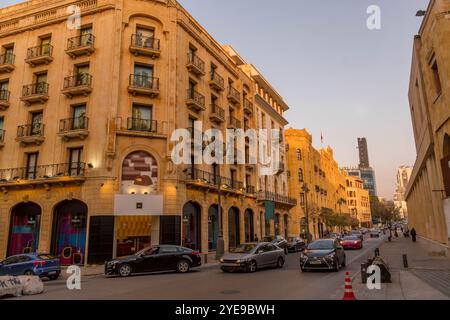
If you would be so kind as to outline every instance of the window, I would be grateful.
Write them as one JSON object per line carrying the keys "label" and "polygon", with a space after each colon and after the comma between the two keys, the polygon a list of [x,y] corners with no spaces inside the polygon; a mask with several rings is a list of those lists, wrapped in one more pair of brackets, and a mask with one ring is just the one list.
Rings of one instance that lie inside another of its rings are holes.
{"label": "window", "polygon": [[189,82],[188,93],[188,98],[193,99],[194,99],[194,95],[196,87],[196,83],[194,81],[190,80]]}
{"label": "window", "polygon": [[43,123],[42,125],[43,119],[43,113],[41,112],[31,113],[31,135],[42,135]]}
{"label": "window", "polygon": [[305,206],[305,193],[300,193],[300,206],[303,207]]}
{"label": "window", "polygon": [[4,46],[3,49],[3,55],[4,53],[3,61],[0,61],[0,64],[14,64],[14,45],[10,45],[8,46]]}
{"label": "window", "polygon": [[132,121],[131,128],[132,130],[147,131],[151,130],[152,124],[152,106],[143,105],[137,104],[133,104],[132,111]]}
{"label": "window", "polygon": [[84,129],[86,129],[86,104],[80,104],[82,105],[77,105],[72,107],[72,115],[73,121],[71,130]]}
{"label": "window", "polygon": [[440,78],[438,65],[436,60],[434,58],[434,62],[431,65],[431,69],[433,74],[433,78],[436,92],[437,95],[439,95],[442,93],[442,89],[441,82]]}
{"label": "window", "polygon": [[298,181],[300,182],[304,182],[303,172],[302,168],[299,168],[298,173]]}
{"label": "window", "polygon": [[297,160],[300,160],[298,161],[302,160],[302,154],[300,149],[297,149],[296,152]]}
{"label": "window", "polygon": [[35,89],[33,93],[39,94],[43,94],[47,93],[47,74],[48,73],[45,72],[41,73],[35,74]]}
{"label": "window", "polygon": [[89,26],[85,26],[80,29],[81,45],[82,46],[88,46],[93,44],[92,30],[92,26],[90,24]]}
{"label": "window", "polygon": [[212,63],[211,62],[210,70],[211,80],[214,80],[215,78],[217,67],[217,66]]}
{"label": "window", "polygon": [[0,100],[4,101],[8,101],[9,99],[9,90],[8,92],[9,86],[9,81],[4,81],[0,82]]}
{"label": "window", "polygon": [[38,154],[37,152],[35,153],[29,153],[27,154],[26,173],[26,179],[31,180],[36,179],[37,173],[37,168]]}
{"label": "window", "polygon": [[81,160],[83,148],[73,148],[69,149],[69,172],[71,176],[76,176],[81,174]]}
{"label": "window", "polygon": [[153,75],[154,71],[153,66],[149,65],[142,65],[136,64],[134,67],[134,85],[139,87],[146,88],[153,88]]}
{"label": "window", "polygon": [[4,140],[4,132],[3,128],[4,124],[4,117],[0,117],[0,142],[3,142]]}
{"label": "window", "polygon": [[50,55],[51,53],[51,37],[42,37],[44,38],[40,38],[40,42],[39,47],[40,45],[42,55]]}
{"label": "window", "polygon": [[82,65],[75,66],[75,75],[76,77],[75,82],[75,86],[89,85],[89,64],[84,64]]}

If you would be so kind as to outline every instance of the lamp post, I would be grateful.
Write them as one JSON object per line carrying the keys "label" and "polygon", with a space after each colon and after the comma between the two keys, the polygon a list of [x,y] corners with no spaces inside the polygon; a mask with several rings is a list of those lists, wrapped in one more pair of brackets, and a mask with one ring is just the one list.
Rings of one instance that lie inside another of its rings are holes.
{"label": "lamp post", "polygon": [[308,244],[310,240],[309,221],[308,203],[307,201],[309,189],[306,183],[304,183],[302,187],[302,190],[305,195],[305,208],[306,226],[306,232],[307,242]]}
{"label": "lamp post", "polygon": [[220,168],[218,163],[214,163],[213,166],[214,174],[214,178],[218,188],[218,217],[219,223],[218,221],[219,226],[216,253],[216,260],[220,260],[220,259],[224,254],[224,248],[223,227],[221,201],[221,180],[220,171],[218,175],[219,168]]}

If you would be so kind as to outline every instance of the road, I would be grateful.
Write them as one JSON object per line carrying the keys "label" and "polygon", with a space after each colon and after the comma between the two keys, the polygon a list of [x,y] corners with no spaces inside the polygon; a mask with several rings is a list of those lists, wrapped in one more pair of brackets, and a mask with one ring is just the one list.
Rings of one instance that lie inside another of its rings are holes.
{"label": "road", "polygon": [[42,295],[22,297],[18,299],[60,299],[64,300],[121,299],[148,300],[162,299],[173,300],[241,300],[262,299],[285,300],[333,300],[342,298],[345,274],[347,270],[353,275],[357,275],[360,269],[360,264],[373,254],[374,250],[384,239],[373,239],[367,238],[364,243],[364,249],[355,251],[347,251],[347,267],[338,272],[325,272],[321,271],[302,273],[299,268],[299,254],[289,254],[284,268],[261,270],[253,274],[239,273],[225,274],[217,267],[194,270],[187,274],[165,273],[136,276],[128,278],[108,278],[101,276],[82,277],[81,290],[67,290],[65,280],[45,281],[45,291]]}

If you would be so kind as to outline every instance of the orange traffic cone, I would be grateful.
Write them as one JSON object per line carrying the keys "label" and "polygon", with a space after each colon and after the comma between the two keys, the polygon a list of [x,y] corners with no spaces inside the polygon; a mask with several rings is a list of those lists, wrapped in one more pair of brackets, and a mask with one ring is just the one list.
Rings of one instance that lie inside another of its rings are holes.
{"label": "orange traffic cone", "polygon": [[342,300],[357,300],[354,294],[351,281],[349,272],[346,272],[345,283],[345,287],[344,296]]}

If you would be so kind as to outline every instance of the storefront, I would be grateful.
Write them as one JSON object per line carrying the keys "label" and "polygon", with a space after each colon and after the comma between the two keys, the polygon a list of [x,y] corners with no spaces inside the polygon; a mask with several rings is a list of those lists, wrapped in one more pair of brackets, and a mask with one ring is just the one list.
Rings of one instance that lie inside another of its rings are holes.
{"label": "storefront", "polygon": [[7,255],[9,256],[23,253],[34,252],[37,250],[38,246],[41,215],[41,210],[40,206],[32,202],[24,202],[16,205],[11,211],[10,228]]}
{"label": "storefront", "polygon": [[228,214],[229,222],[228,226],[229,230],[229,248],[236,248],[240,243],[240,238],[239,217],[239,209],[235,207],[231,207],[229,210]]}

